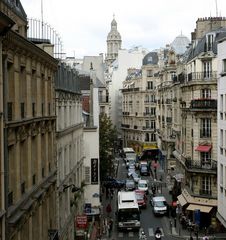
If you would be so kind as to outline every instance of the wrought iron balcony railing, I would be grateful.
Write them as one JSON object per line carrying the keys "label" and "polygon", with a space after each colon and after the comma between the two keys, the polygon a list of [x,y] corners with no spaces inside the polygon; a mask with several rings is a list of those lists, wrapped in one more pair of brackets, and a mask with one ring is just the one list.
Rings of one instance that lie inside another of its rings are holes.
{"label": "wrought iron balcony railing", "polygon": [[195,170],[206,171],[204,172],[208,171],[212,171],[217,172],[217,162],[215,160],[211,159],[210,159],[207,161],[203,162],[198,160],[194,160],[186,159],[185,161],[185,165],[187,168],[187,169],[191,170]]}
{"label": "wrought iron balcony railing", "polygon": [[191,99],[190,108],[193,109],[212,109],[217,110],[217,100],[215,99],[193,99],[192,101]]}

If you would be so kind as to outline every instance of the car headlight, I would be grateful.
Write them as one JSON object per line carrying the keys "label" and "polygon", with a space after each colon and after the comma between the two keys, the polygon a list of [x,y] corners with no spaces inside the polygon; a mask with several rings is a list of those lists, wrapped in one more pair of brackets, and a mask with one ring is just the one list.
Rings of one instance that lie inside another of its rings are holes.
{"label": "car headlight", "polygon": [[123,226],[123,223],[119,222],[118,226],[119,224],[119,227],[121,227]]}
{"label": "car headlight", "polygon": [[137,226],[140,226],[140,222],[135,222],[136,227]]}

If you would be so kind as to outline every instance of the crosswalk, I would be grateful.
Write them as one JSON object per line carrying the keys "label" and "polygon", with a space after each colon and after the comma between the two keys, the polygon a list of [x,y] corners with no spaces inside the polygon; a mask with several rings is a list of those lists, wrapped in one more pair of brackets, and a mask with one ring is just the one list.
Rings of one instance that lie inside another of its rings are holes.
{"label": "crosswalk", "polygon": [[[136,232],[131,232],[133,231],[126,232],[126,231],[124,232],[118,232],[118,238],[130,237],[134,237],[138,235],[138,233]],[[145,232],[147,236],[152,237],[154,237],[155,233],[154,235],[155,229],[151,228],[150,229],[149,227],[147,232]],[[164,237],[164,232],[162,228],[160,228],[160,229],[162,233],[162,237]]]}

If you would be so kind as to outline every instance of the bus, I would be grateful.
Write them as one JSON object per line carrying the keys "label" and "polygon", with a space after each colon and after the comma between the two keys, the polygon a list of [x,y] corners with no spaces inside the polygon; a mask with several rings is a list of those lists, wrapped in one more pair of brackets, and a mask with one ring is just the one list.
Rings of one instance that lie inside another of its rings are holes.
{"label": "bus", "polygon": [[140,220],[140,211],[136,196],[135,191],[120,191],[118,192],[118,196],[117,213],[116,211],[117,217],[117,226],[119,230],[137,230],[139,229],[141,225]]}

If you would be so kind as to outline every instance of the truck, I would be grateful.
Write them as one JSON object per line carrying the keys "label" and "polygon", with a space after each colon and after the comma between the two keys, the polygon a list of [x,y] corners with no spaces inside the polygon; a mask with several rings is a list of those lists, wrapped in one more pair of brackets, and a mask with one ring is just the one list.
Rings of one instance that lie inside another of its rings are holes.
{"label": "truck", "polygon": [[135,191],[129,191],[131,192],[124,191],[120,191],[118,192],[117,207],[117,213],[116,211],[117,219],[117,226],[119,230],[137,230],[139,229],[141,225],[140,218],[140,211],[136,196]]}

